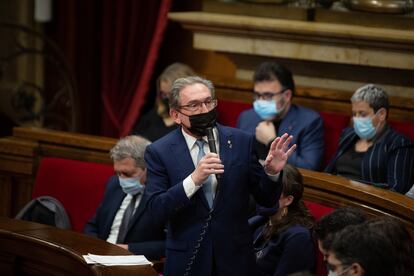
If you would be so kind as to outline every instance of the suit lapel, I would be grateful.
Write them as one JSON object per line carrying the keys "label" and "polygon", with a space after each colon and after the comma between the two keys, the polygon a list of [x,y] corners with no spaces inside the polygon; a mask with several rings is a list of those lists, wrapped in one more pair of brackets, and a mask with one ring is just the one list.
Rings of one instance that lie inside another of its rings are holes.
{"label": "suit lapel", "polygon": [[[182,181],[194,171],[195,167],[192,160],[187,144],[183,135],[181,132],[181,128],[178,128],[176,134],[176,139],[172,139],[170,146],[172,157],[176,166],[177,170],[179,174],[177,182]],[[207,200],[205,198],[202,188],[200,188],[193,197],[199,197],[203,205],[209,210],[209,207]]]}
{"label": "suit lapel", "polygon": [[288,133],[290,135],[294,134],[293,133],[294,126],[296,125],[296,116],[295,118],[296,106],[292,104],[288,112],[284,118],[282,120],[278,131],[277,136],[280,136],[284,134],[284,133]]}

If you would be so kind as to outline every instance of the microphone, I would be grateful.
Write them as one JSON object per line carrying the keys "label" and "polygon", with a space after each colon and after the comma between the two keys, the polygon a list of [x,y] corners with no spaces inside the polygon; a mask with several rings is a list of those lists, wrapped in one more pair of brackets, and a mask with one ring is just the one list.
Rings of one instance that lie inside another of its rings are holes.
{"label": "microphone", "polygon": [[[215,153],[217,154],[216,141],[214,135],[213,127],[209,127],[205,129],[207,130],[206,131],[210,152]],[[217,181],[219,181],[221,178],[222,177],[221,174],[216,174]]]}

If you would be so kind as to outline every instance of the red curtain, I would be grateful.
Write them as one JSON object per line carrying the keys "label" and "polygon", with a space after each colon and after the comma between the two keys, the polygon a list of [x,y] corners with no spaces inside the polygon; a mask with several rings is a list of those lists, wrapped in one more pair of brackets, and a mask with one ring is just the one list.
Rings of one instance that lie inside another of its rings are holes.
{"label": "red curtain", "polygon": [[103,2],[103,14],[101,74],[101,93],[103,104],[103,111],[101,127],[101,134],[110,137],[121,137],[129,134],[135,122],[139,117],[141,109],[145,102],[153,70],[167,22],[167,16],[170,6],[171,0],[155,0],[147,1],[125,0],[120,1],[107,0]]}

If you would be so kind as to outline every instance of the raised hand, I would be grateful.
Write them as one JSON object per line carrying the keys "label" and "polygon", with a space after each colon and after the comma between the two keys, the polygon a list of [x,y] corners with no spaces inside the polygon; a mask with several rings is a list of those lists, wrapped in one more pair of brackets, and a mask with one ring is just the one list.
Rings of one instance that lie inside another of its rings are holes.
{"label": "raised hand", "polygon": [[276,137],[272,143],[269,151],[265,161],[264,162],[264,167],[265,171],[269,174],[274,175],[280,172],[285,166],[290,155],[294,152],[296,148],[296,144],[292,145],[289,149],[289,145],[293,138],[286,133],[280,137]]}

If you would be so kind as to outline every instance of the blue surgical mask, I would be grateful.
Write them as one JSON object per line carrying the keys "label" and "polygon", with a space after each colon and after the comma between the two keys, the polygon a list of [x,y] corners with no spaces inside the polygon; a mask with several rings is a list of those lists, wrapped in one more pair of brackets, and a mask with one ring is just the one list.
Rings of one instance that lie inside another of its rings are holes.
{"label": "blue surgical mask", "polygon": [[362,139],[367,139],[367,140],[371,139],[375,136],[376,132],[376,128],[373,126],[372,119],[371,117],[353,117],[353,122],[355,133]]}
{"label": "blue surgical mask", "polygon": [[277,104],[276,100],[267,101],[265,100],[256,100],[253,102],[253,106],[255,111],[259,116],[262,120],[270,119],[276,116],[279,112],[277,108]]}
{"label": "blue surgical mask", "polygon": [[139,178],[125,178],[117,177],[119,178],[119,182],[121,187],[126,194],[130,194],[134,195],[140,193],[144,190],[145,186],[141,184]]}

